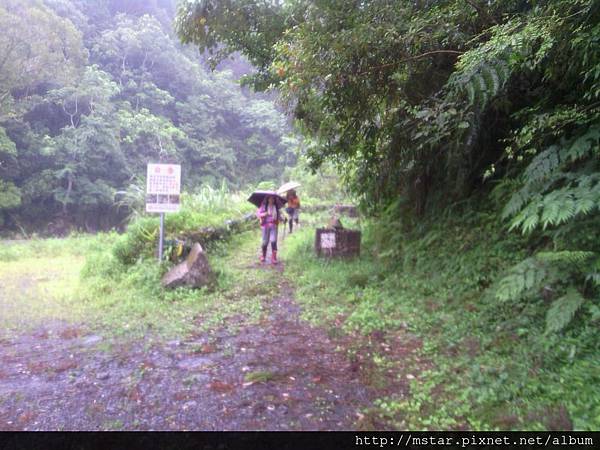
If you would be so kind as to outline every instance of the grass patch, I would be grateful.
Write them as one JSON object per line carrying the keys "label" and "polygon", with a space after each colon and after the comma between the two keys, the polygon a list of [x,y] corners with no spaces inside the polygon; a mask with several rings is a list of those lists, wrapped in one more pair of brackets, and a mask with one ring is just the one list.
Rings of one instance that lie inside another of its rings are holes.
{"label": "grass patch", "polygon": [[0,245],[0,307],[3,312],[0,316],[0,329],[7,334],[29,330],[51,321],[82,322],[86,315],[86,308],[77,297],[80,271],[85,261],[84,255],[88,252],[105,248],[107,243],[112,239],[112,235],[85,236],[76,235],[66,239],[32,240]]}
{"label": "grass patch", "polygon": [[22,240],[0,241],[0,262],[10,262],[28,259],[34,259],[42,257],[78,256],[83,257],[92,252],[105,248],[113,243],[117,233],[104,233],[95,235],[73,234],[67,238],[34,239],[26,240]]}
{"label": "grass patch", "polygon": [[297,289],[297,297],[304,306],[302,317],[315,325],[324,326],[331,319],[340,316],[348,317],[343,327],[348,331],[360,330],[365,333],[398,325],[398,321],[388,315],[389,304],[381,301],[382,292],[375,286],[381,273],[371,259],[363,258],[349,260],[316,258],[314,251],[314,229],[306,227],[291,235],[286,241],[287,268],[292,273],[292,277]]}
{"label": "grass patch", "polygon": [[180,337],[199,329],[208,330],[225,324],[232,317],[243,318],[243,323],[258,323],[263,315],[263,303],[277,288],[276,281],[268,271],[248,270],[248,261],[253,261],[258,243],[258,231],[234,236],[230,241],[219,244],[209,254],[209,261],[218,275],[218,288],[213,292],[183,288],[167,292],[160,285],[160,279],[168,265],[159,265],[155,260],[142,258],[131,266],[122,265],[112,254],[112,244],[119,237],[112,234],[24,242],[1,248],[0,271],[0,305],[3,310],[0,320],[0,325],[6,333],[15,333],[34,328],[54,320],[82,325],[103,335],[111,335],[137,339],[149,334],[165,337]]}
{"label": "grass patch", "polygon": [[218,274],[218,287],[214,292],[184,288],[166,292],[160,285],[160,278],[167,268],[151,260],[143,260],[130,267],[123,267],[108,253],[97,255],[85,268],[85,275],[80,292],[101,326],[118,334],[140,337],[149,332],[171,337],[181,336],[198,329],[207,330],[224,325],[230,317],[241,316],[246,324],[258,322],[263,312],[262,301],[269,295],[270,283],[266,274],[259,271],[248,271],[246,265],[255,249],[254,232],[235,236],[209,254],[209,260],[213,268]]}
{"label": "grass patch", "polygon": [[[543,300],[516,305],[496,302],[490,291],[506,269],[524,258],[529,244],[520,236],[508,233],[499,225],[495,214],[482,212],[467,216],[452,216],[426,224],[410,235],[397,232],[393,235],[382,233],[380,224],[369,224],[363,228],[363,253],[360,259],[347,260],[316,259],[313,248],[314,230],[304,229],[290,236],[286,243],[288,275],[297,288],[297,298],[303,307],[303,316],[315,324],[338,328],[344,332],[368,335],[378,330],[390,334],[402,331],[418,337],[422,342],[417,358],[428,363],[408,368],[416,377],[410,380],[410,396],[391,394],[380,397],[371,413],[394,429],[454,429],[464,427],[480,430],[507,429],[568,429],[591,430],[600,428],[600,392],[597,388],[600,375],[600,349],[598,328],[580,321],[558,335],[544,335],[547,307]],[[396,360],[378,365],[388,369],[395,364],[399,371],[407,367],[408,362]],[[393,245],[387,239],[391,236],[396,240]]]}

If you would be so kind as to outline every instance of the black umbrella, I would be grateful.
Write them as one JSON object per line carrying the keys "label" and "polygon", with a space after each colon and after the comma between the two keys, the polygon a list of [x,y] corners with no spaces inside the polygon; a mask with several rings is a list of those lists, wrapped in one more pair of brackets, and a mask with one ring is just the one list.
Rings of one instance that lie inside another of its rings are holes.
{"label": "black umbrella", "polygon": [[277,206],[280,208],[285,204],[287,200],[273,191],[254,191],[247,200],[258,207],[260,207],[265,198],[269,196],[274,196]]}

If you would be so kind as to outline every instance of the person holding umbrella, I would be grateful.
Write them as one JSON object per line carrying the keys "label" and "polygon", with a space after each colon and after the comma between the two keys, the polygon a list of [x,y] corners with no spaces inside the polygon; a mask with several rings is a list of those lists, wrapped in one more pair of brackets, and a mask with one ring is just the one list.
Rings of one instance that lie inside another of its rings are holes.
{"label": "person holding umbrella", "polygon": [[289,217],[289,231],[291,235],[293,228],[293,222],[295,221],[297,226],[299,222],[299,218],[300,200],[296,193],[295,189],[301,186],[301,184],[295,181],[291,181],[284,184],[277,190],[277,194],[286,196],[287,207],[286,211]]}
{"label": "person holding umbrella", "polygon": [[271,263],[277,264],[277,243],[278,225],[281,220],[280,208],[286,201],[274,192],[265,191],[267,192],[254,192],[248,200],[255,204],[261,202],[256,214],[259,219],[262,231],[262,244],[261,248],[262,252],[260,259],[261,263],[265,261],[269,242],[271,243],[272,254]]}
{"label": "person holding umbrella", "polygon": [[293,230],[293,222],[295,221],[297,226],[299,222],[299,216],[300,200],[296,193],[296,191],[292,189],[286,193],[287,205],[286,211],[289,217],[289,233],[291,234]]}

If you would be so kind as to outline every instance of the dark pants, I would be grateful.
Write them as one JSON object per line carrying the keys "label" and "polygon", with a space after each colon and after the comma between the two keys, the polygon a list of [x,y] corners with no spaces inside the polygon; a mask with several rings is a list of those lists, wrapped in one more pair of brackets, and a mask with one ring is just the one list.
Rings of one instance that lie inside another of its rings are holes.
{"label": "dark pants", "polygon": [[293,224],[294,220],[298,225],[299,217],[299,212],[298,208],[293,208],[289,207],[285,209],[287,214],[288,214],[289,220],[289,229],[291,233],[293,229]]}

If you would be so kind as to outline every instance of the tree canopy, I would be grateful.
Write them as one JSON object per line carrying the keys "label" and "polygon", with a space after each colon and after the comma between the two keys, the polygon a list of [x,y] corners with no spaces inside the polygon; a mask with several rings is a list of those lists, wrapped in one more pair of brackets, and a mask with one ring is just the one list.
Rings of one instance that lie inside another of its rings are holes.
{"label": "tree canopy", "polygon": [[[194,48],[183,46],[174,39],[171,24],[175,10],[175,1],[113,1],[89,2],[74,0],[17,1],[0,0],[0,19],[3,31],[0,41],[0,225],[16,227],[28,224],[34,229],[51,222],[94,228],[111,226],[119,222],[114,193],[127,189],[130,184],[139,184],[148,162],[182,163],[184,189],[193,189],[204,183],[219,185],[224,177],[232,186],[240,187],[266,179],[279,178],[285,162],[293,162],[296,140],[288,138],[291,131],[287,119],[277,108],[271,96],[253,93],[240,87],[235,75],[227,70],[210,71],[204,57]],[[233,62],[236,71],[253,72],[251,65],[239,57]]]}
{"label": "tree canopy", "polygon": [[[315,168],[325,160],[335,160],[366,205],[381,206],[403,195],[410,209],[422,213],[437,193],[459,200],[481,184],[486,168],[499,174],[531,159],[530,147],[540,148],[549,143],[548,126],[573,133],[586,133],[586,126],[597,120],[598,76],[597,36],[599,5],[590,0],[541,2],[497,1],[483,3],[476,1],[419,2],[375,0],[358,3],[341,0],[275,2],[191,0],[181,3],[176,26],[181,39],[222,54],[240,50],[263,69],[253,81],[259,89],[266,84],[281,91],[296,119],[312,141],[308,154]],[[579,131],[572,129],[577,120]]]}

